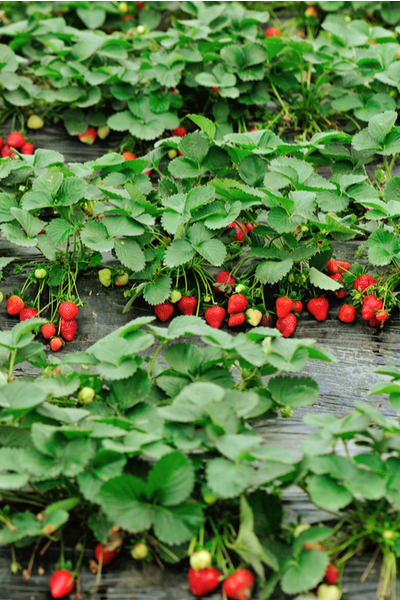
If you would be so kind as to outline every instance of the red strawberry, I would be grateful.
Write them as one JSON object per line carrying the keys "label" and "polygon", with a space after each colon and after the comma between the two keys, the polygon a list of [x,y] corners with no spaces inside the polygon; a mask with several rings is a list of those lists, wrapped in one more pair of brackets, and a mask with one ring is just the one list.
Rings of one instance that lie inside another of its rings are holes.
{"label": "red strawberry", "polygon": [[251,597],[252,591],[254,584],[254,576],[249,570],[241,568],[237,570],[231,575],[227,577],[223,583],[223,589],[226,595],[233,600],[249,600]]}
{"label": "red strawberry", "polygon": [[177,305],[179,310],[185,315],[193,315],[195,312],[197,305],[197,300],[195,297],[191,296],[183,296]]}
{"label": "red strawberry", "polygon": [[299,314],[302,312],[303,308],[303,304],[301,300],[298,300],[293,302],[293,312]]}
{"label": "red strawberry", "polygon": [[247,230],[246,226],[241,222],[238,221],[231,224],[227,226],[227,229],[234,228],[236,229],[235,241],[240,243],[244,240],[246,236]]}
{"label": "red strawberry", "polygon": [[4,158],[11,157],[16,154],[8,145],[4,145],[1,150],[1,158]]}
{"label": "red strawberry", "polygon": [[245,314],[242,312],[238,312],[240,313],[235,313],[230,316],[228,321],[228,325],[229,327],[233,327],[242,325],[245,321]]}
{"label": "red strawberry", "polygon": [[64,340],[68,341],[72,341],[75,335],[77,328],[77,324],[75,319],[65,320],[67,319],[61,318],[60,321],[60,332]]}
{"label": "red strawberry", "polygon": [[187,133],[187,131],[185,127],[183,126],[178,126],[178,127],[172,130],[171,131],[174,136],[181,137],[181,138],[185,136]]}
{"label": "red strawberry", "polygon": [[389,316],[388,311],[384,310],[377,312],[375,316],[375,317],[378,322],[382,323],[386,321],[388,321],[387,320]]}
{"label": "red strawberry", "polygon": [[[330,278],[335,281],[337,281],[340,283],[344,282],[343,281],[343,275],[340,273],[335,273],[337,274],[330,275]],[[341,289],[337,291],[331,291],[330,293],[334,295],[339,298],[341,298],[345,296],[345,290],[343,289]]]}
{"label": "red strawberry", "polygon": [[17,149],[21,149],[25,142],[25,138],[24,137],[21,133],[17,132],[13,132],[8,135],[7,142],[7,146]]}
{"label": "red strawberry", "polygon": [[276,300],[276,311],[278,318],[283,318],[289,314],[293,308],[294,307],[294,303],[292,299],[288,297],[282,296]]}
{"label": "red strawberry", "polygon": [[55,352],[57,351],[62,347],[63,343],[61,339],[62,338],[56,337],[54,338],[52,338],[50,342],[50,346],[52,351]]}
{"label": "red strawberry", "polygon": [[191,592],[196,596],[203,596],[217,588],[220,582],[221,574],[219,570],[213,567],[197,570],[190,568],[188,574],[189,584]]}
{"label": "red strawberry", "polygon": [[341,283],[343,282],[343,275],[340,273],[335,273],[337,274],[330,275],[330,278],[335,281],[337,281]]}
{"label": "red strawberry", "polygon": [[162,303],[155,306],[154,307],[154,311],[157,317],[163,322],[167,321],[170,318],[174,311],[174,307],[169,301]]}
{"label": "red strawberry", "polygon": [[[230,275],[230,273],[226,271],[225,271],[218,273],[216,277],[215,283],[220,284],[228,284],[232,286],[236,284],[236,279]],[[220,286],[214,285],[213,288],[214,293],[218,294],[223,292],[222,291],[224,290],[220,290]]]}
{"label": "red strawberry", "polygon": [[3,138],[0,136],[0,150],[1,150],[4,144]]}
{"label": "red strawberry", "polygon": [[272,328],[273,326],[273,318],[271,314],[267,313],[265,313],[262,320],[260,324],[261,326],[266,327]]}
{"label": "red strawberry", "polygon": [[249,233],[252,233],[255,228],[256,228],[257,224],[255,223],[248,223],[247,222],[246,227]]}
{"label": "red strawberry", "polygon": [[376,284],[376,281],[374,277],[368,274],[363,274],[356,279],[353,286],[356,291],[360,291],[364,293],[366,289],[375,284]]}
{"label": "red strawberry", "polygon": [[25,155],[32,155],[34,152],[34,147],[32,143],[26,142],[21,148],[21,153]]}
{"label": "red strawberry", "polygon": [[49,580],[50,591],[53,598],[59,598],[63,597],[67,595],[73,590],[74,586],[74,580],[70,572],[64,569],[60,569],[53,573]]}
{"label": "red strawberry", "polygon": [[304,15],[308,18],[317,18],[318,16],[318,14],[316,10],[313,6],[308,6],[308,7],[305,11]]}
{"label": "red strawberry", "polygon": [[364,297],[363,301],[362,312],[362,318],[369,321],[373,317],[375,316],[377,312],[382,310],[383,306],[383,302],[374,295],[369,295]]}
{"label": "red strawberry", "polygon": [[20,320],[21,322],[30,319],[34,317],[38,314],[38,310],[34,308],[26,307],[28,308],[23,308],[19,314]]}
{"label": "red strawberry", "polygon": [[88,127],[88,129],[83,133],[78,135],[79,140],[84,143],[88,145],[92,145],[94,142],[97,136],[97,130],[92,127]]}
{"label": "red strawberry", "polygon": [[20,297],[16,295],[13,295],[8,298],[6,305],[7,313],[10,315],[16,315],[18,314],[24,309],[25,305],[24,301]]}
{"label": "red strawberry", "polygon": [[297,317],[293,313],[289,313],[289,314],[282,318],[278,318],[276,325],[276,327],[282,334],[286,338],[293,334],[296,328],[297,324]]}
{"label": "red strawberry", "polygon": [[348,262],[342,261],[336,261],[336,263],[338,267],[339,273],[342,273],[350,270],[351,266]]}
{"label": "red strawberry", "polygon": [[269,38],[270,37],[279,37],[280,35],[278,30],[274,27],[270,27],[266,30],[265,35],[265,37]]}
{"label": "red strawberry", "polygon": [[78,308],[75,303],[74,303],[70,301],[66,301],[61,303],[59,309],[59,313],[62,318],[66,320],[68,320],[75,319],[79,312]]}
{"label": "red strawberry", "polygon": [[137,0],[136,3],[136,8],[138,12],[141,12],[144,8],[145,4],[144,0]]}
{"label": "red strawberry", "polygon": [[251,130],[250,128],[249,133],[256,132],[259,130],[255,128],[252,129]]}
{"label": "red strawberry", "polygon": [[347,292],[343,289],[336,291],[334,294],[337,298],[341,299],[345,297],[346,293]]}
{"label": "red strawberry", "polygon": [[325,268],[332,274],[334,274],[338,273],[339,268],[335,259],[331,258]]}
{"label": "red strawberry", "polygon": [[54,324],[50,323],[46,323],[46,324],[42,326],[41,330],[42,334],[45,339],[49,339],[53,336],[55,335],[56,331]]}
{"label": "red strawberry", "polygon": [[211,90],[213,92],[218,95],[219,95],[219,89],[216,85],[215,87],[212,87]]}
{"label": "red strawberry", "polygon": [[207,309],[205,313],[205,319],[208,324],[213,328],[219,329],[226,315],[226,312],[224,308],[220,306],[214,306]]}
{"label": "red strawberry", "polygon": [[136,160],[137,158],[138,157],[134,154],[130,152],[126,151],[127,152],[123,152],[122,155],[125,161],[128,160]]}
{"label": "red strawberry", "polygon": [[119,548],[112,550],[107,550],[107,545],[99,543],[95,548],[95,556],[97,561],[102,563],[103,567],[108,564],[115,558],[119,551]]}
{"label": "red strawberry", "polygon": [[320,297],[311,299],[308,303],[307,306],[308,311],[319,321],[324,321],[327,317],[328,310],[329,308],[329,304],[327,299],[323,297]]}
{"label": "red strawberry", "polygon": [[243,312],[247,308],[248,302],[247,298],[242,294],[234,294],[229,298],[227,311],[229,315]]}
{"label": "red strawberry", "polygon": [[353,322],[356,319],[357,315],[355,307],[351,305],[345,304],[341,306],[341,307],[338,314],[338,317],[342,322],[349,323]]}
{"label": "red strawberry", "polygon": [[380,325],[380,323],[376,318],[376,316],[373,316],[370,320],[369,318],[369,323],[370,327],[376,327]]}
{"label": "red strawberry", "polygon": [[123,22],[129,22],[127,21],[132,20],[134,19],[134,15],[130,14],[125,14],[123,18]]}
{"label": "red strawberry", "polygon": [[339,571],[335,565],[331,564],[329,564],[326,570],[324,577],[325,581],[330,585],[334,585],[337,581],[339,577]]}

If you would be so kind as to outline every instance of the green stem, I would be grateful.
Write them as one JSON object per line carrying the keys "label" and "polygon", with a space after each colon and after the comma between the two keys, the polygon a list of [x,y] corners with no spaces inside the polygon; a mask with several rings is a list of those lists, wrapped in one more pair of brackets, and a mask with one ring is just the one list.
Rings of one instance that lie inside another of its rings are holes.
{"label": "green stem", "polygon": [[166,345],[167,341],[168,340],[163,340],[165,341],[162,341],[154,354],[149,366],[149,370],[148,372],[150,377],[152,371],[156,358],[164,346]]}

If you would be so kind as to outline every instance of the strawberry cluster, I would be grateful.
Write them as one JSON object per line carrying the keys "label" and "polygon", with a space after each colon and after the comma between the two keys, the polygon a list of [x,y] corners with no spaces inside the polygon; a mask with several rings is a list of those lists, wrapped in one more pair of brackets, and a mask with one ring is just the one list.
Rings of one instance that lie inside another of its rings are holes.
{"label": "strawberry cluster", "polygon": [[34,152],[34,147],[32,143],[26,142],[25,138],[23,134],[19,132],[11,132],[7,138],[7,142],[5,145],[3,139],[4,138],[0,137],[0,152],[1,158],[11,157],[15,154],[14,150],[19,150],[21,154],[28,155],[32,155]]}

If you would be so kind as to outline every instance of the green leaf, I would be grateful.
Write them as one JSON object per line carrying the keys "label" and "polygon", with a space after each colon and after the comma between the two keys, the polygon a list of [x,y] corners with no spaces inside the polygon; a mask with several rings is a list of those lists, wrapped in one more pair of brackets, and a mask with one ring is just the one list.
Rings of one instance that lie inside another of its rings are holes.
{"label": "green leaf", "polygon": [[216,128],[214,123],[209,119],[201,115],[195,115],[191,114],[186,116],[192,120],[195,124],[199,126],[200,128],[210,139],[214,140],[216,133]]}
{"label": "green leaf", "polygon": [[337,511],[348,505],[353,499],[352,494],[344,486],[340,485],[330,477],[325,475],[312,475],[309,479],[308,489],[309,491],[311,501],[318,507],[331,511]]}
{"label": "green leaf", "polygon": [[247,156],[241,163],[239,169],[239,174],[242,180],[249,185],[255,187],[260,187],[263,183],[264,177],[267,171],[267,163],[259,157],[255,156]]}
{"label": "green leaf", "polygon": [[144,289],[143,296],[146,301],[150,305],[154,306],[163,302],[169,297],[172,283],[170,276],[166,275],[162,275],[153,281],[147,283]]}
{"label": "green leaf", "polygon": [[293,260],[290,258],[282,261],[265,261],[260,263],[257,267],[255,275],[258,280],[265,284],[268,283],[273,284],[281,280],[291,269],[293,265]]}
{"label": "green leaf", "polygon": [[289,405],[295,408],[307,406],[313,404],[317,401],[319,394],[318,384],[311,378],[307,377],[286,377],[280,376],[269,379],[268,387],[274,400],[279,404],[283,406]]}
{"label": "green leaf", "polygon": [[164,261],[167,266],[171,268],[174,267],[179,266],[188,262],[194,257],[195,251],[191,244],[187,240],[181,239],[175,239],[170,245],[167,249],[164,256]]}
{"label": "green leaf", "polygon": [[243,462],[236,464],[224,458],[216,458],[208,461],[206,472],[207,480],[207,484],[217,497],[222,498],[233,498],[243,493],[250,484],[253,471],[253,469],[249,463]]}
{"label": "green leaf", "polygon": [[102,223],[92,221],[84,225],[83,230],[79,233],[83,243],[91,249],[97,251],[102,252],[106,252],[111,250],[114,246],[114,240],[110,239],[108,232],[106,228]]}
{"label": "green leaf", "polygon": [[57,245],[64,241],[71,235],[74,233],[74,228],[69,222],[64,219],[58,218],[53,218],[47,228],[47,233],[51,239],[54,244]]}
{"label": "green leaf", "polygon": [[181,140],[178,147],[186,159],[190,160],[199,165],[203,162],[209,150],[209,143],[206,137],[200,132],[193,132],[185,135]]}
{"label": "green leaf", "polygon": [[26,232],[28,237],[31,238],[35,237],[44,227],[47,224],[36,217],[35,217],[26,211],[11,206],[10,211],[13,216],[20,224]]}
{"label": "green leaf", "polygon": [[145,266],[145,257],[143,251],[140,247],[138,243],[133,240],[129,239],[123,240],[115,240],[114,245],[115,252],[117,257],[125,267],[131,268],[134,272],[138,272],[143,270]]}
{"label": "green leaf", "polygon": [[154,466],[150,472],[148,479],[147,490],[148,496],[156,502],[165,506],[175,506],[187,500],[193,490],[194,482],[194,470],[193,466],[187,457],[183,454],[179,452],[173,452],[161,458]]}
{"label": "green leaf", "polygon": [[379,229],[371,234],[368,240],[368,257],[371,264],[378,266],[389,265],[395,254],[398,254],[399,250],[397,236],[391,232],[383,229]]}
{"label": "green leaf", "polygon": [[328,276],[313,267],[311,267],[309,272],[310,282],[315,286],[321,289],[326,290],[335,291],[342,288],[340,282],[335,281]]}
{"label": "green leaf", "polygon": [[281,580],[282,591],[286,594],[292,595],[307,591],[315,587],[322,580],[327,567],[329,563],[329,558],[327,554],[316,550],[311,549],[309,550],[304,550],[301,554],[298,561],[294,564],[290,564],[289,568],[284,573]]}
{"label": "green leaf", "polygon": [[141,500],[145,497],[146,484],[140,479],[129,474],[125,474],[111,479],[102,485],[98,501],[101,505],[105,513],[115,524],[132,533],[145,531],[151,527],[152,523],[152,508]]}
{"label": "green leaf", "polygon": [[196,246],[196,251],[212,265],[216,266],[220,266],[224,262],[226,255],[226,248],[224,244],[219,240],[211,239],[200,244]]}
{"label": "green leaf", "polygon": [[178,506],[168,508],[156,506],[154,510],[154,530],[157,537],[164,543],[168,545],[182,544],[190,541],[193,537],[197,535],[204,522],[203,515],[200,506],[196,503],[185,503]]}
{"label": "green leaf", "polygon": [[383,144],[385,138],[390,131],[394,125],[397,119],[397,113],[394,111],[388,111],[375,116],[369,121],[368,128],[369,133],[373,136],[378,143]]}
{"label": "green leaf", "polygon": [[185,375],[197,373],[203,360],[203,352],[198,348],[190,344],[182,343],[180,344],[173,344],[166,349],[164,353],[164,358],[171,368],[178,373]]}

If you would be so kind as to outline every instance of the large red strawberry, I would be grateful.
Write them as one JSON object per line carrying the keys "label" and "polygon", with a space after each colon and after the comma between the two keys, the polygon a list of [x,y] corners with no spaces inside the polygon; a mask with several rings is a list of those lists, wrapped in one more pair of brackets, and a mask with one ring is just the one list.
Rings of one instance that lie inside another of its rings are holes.
{"label": "large red strawberry", "polygon": [[46,324],[42,326],[41,330],[42,334],[45,339],[49,339],[56,334],[56,329],[53,323],[46,323]]}
{"label": "large red strawberry", "polygon": [[240,313],[235,313],[231,315],[228,321],[228,326],[230,327],[234,327],[242,325],[245,321],[245,314],[242,312],[238,312]]}
{"label": "large red strawberry", "polygon": [[252,591],[254,584],[254,576],[249,570],[241,568],[237,570],[231,575],[227,577],[223,583],[223,589],[226,595],[233,600],[249,600],[251,597]]}
{"label": "large red strawberry", "polygon": [[172,315],[174,311],[174,307],[169,301],[162,303],[155,306],[154,307],[154,311],[157,317],[163,322],[167,321]]}
{"label": "large red strawberry", "polygon": [[215,306],[208,308],[205,312],[205,319],[208,324],[213,328],[219,329],[226,315],[226,312],[224,308],[220,306]]}
{"label": "large red strawberry", "polygon": [[63,319],[68,320],[75,319],[79,312],[78,308],[75,303],[71,302],[72,301],[68,301],[60,304],[59,311],[60,314]]}
{"label": "large red strawberry", "polygon": [[63,343],[60,337],[55,337],[51,339],[50,344],[51,349],[54,353],[55,352],[57,351],[62,347]]}
{"label": "large red strawberry", "polygon": [[68,341],[72,341],[75,335],[77,328],[77,323],[75,319],[67,320],[63,318],[61,318],[59,323],[60,325],[60,332],[64,340]]}
{"label": "large red strawberry", "polygon": [[19,314],[19,317],[21,322],[35,317],[38,313],[38,310],[34,308],[26,307],[28,308],[23,308]]}
{"label": "large red strawberry", "polygon": [[299,314],[302,312],[303,308],[303,304],[301,300],[298,300],[293,302],[293,312]]}
{"label": "large red strawberry", "polygon": [[95,548],[95,556],[97,561],[102,563],[103,567],[108,564],[115,558],[119,551],[119,547],[113,550],[107,550],[107,545],[99,543]]}
{"label": "large red strawberry", "polygon": [[195,297],[191,296],[183,296],[177,305],[179,310],[185,315],[193,315],[195,312],[197,305],[197,300]]}
{"label": "large red strawberry", "polygon": [[276,327],[282,334],[286,338],[293,334],[296,328],[297,324],[297,318],[294,313],[290,313],[282,318],[278,318],[276,325]]}
{"label": "large red strawberry", "polygon": [[377,312],[382,310],[383,306],[382,300],[373,295],[369,295],[364,297],[363,301],[362,312],[362,318],[369,321],[371,319],[375,316]]}
{"label": "large red strawberry", "polygon": [[227,283],[230,287],[236,284],[236,280],[235,278],[231,276],[230,272],[225,271],[221,271],[223,272],[218,273],[216,277],[215,283],[218,284],[222,284],[222,286],[220,285],[214,285],[213,288],[214,293],[218,294],[225,290],[224,289],[223,285]]}
{"label": "large red strawberry", "polygon": [[329,304],[327,299],[323,297],[312,298],[308,303],[307,306],[308,311],[319,321],[324,321],[327,317],[328,310],[329,308]]}
{"label": "large red strawberry", "polygon": [[370,287],[371,286],[376,284],[376,279],[372,276],[367,274],[363,274],[356,279],[353,286],[355,290],[364,293],[366,289]]}
{"label": "large red strawberry", "polygon": [[246,233],[247,235],[248,231],[245,224],[241,222],[237,221],[227,226],[227,229],[234,228],[236,229],[235,241],[241,243],[246,237]]}
{"label": "large red strawberry", "polygon": [[20,297],[16,295],[13,295],[8,298],[6,305],[7,313],[10,315],[16,315],[18,314],[24,309],[25,305],[24,301]]}
{"label": "large red strawberry", "polygon": [[346,323],[350,323],[354,321],[356,319],[357,315],[355,307],[351,305],[345,304],[346,305],[342,305],[339,311],[338,316],[339,320]]}
{"label": "large red strawberry", "polygon": [[189,584],[191,592],[196,596],[202,596],[207,594],[217,588],[220,582],[221,574],[219,570],[213,567],[197,570],[190,568],[188,574]]}
{"label": "large red strawberry", "polygon": [[34,152],[34,147],[32,143],[26,142],[21,148],[21,153],[25,155],[32,155]]}
{"label": "large red strawberry", "polygon": [[73,590],[74,586],[74,580],[70,572],[64,569],[59,570],[55,571],[49,580],[49,585],[51,594],[53,598],[61,598],[69,594]]}
{"label": "large red strawberry", "polygon": [[336,261],[338,268],[338,272],[341,273],[345,272],[350,270],[351,266],[348,262],[344,261]]}
{"label": "large red strawberry", "polygon": [[289,314],[293,308],[294,307],[294,303],[292,299],[288,297],[282,296],[276,300],[276,311],[278,318],[282,318]]}
{"label": "large red strawberry", "polygon": [[339,577],[339,571],[335,565],[331,564],[329,564],[326,570],[324,577],[325,581],[330,585],[334,585],[337,581]]}
{"label": "large red strawberry", "polygon": [[336,260],[333,258],[331,258],[325,268],[329,271],[329,273],[333,275],[334,274],[338,273],[339,269]]}
{"label": "large red strawberry", "polygon": [[23,146],[25,142],[25,138],[24,137],[21,133],[17,132],[13,132],[8,135],[7,141],[7,145],[12,148],[19,149]]}
{"label": "large red strawberry", "polygon": [[247,298],[242,294],[234,294],[229,298],[227,310],[228,314],[234,314],[245,311],[246,307],[247,309],[248,302]]}
{"label": "large red strawberry", "polygon": [[375,317],[378,322],[382,323],[384,322],[388,319],[389,315],[388,311],[384,310],[382,310],[377,313],[376,313]]}

